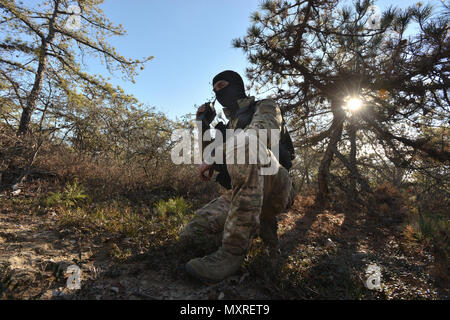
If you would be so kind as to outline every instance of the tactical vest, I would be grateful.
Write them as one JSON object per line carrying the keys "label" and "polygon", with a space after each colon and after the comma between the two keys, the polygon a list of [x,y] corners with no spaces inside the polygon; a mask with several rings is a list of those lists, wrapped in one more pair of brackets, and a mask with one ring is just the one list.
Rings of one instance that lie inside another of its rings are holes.
{"label": "tactical vest", "polygon": [[[282,119],[282,124],[280,136],[279,146],[271,146],[279,148],[279,153],[278,160],[281,165],[289,171],[292,166],[292,162],[295,158],[295,153],[292,140],[286,126],[284,119]],[[237,122],[235,129],[243,129],[251,123],[254,114],[256,110],[257,101],[254,101],[253,103],[246,107],[239,109],[236,114]],[[215,164],[214,169],[220,173],[216,176],[216,181],[226,188],[231,190],[231,179],[227,170],[226,164]],[[231,125],[231,120],[225,125],[220,121],[214,128],[220,131],[225,138],[226,129],[229,129]]]}

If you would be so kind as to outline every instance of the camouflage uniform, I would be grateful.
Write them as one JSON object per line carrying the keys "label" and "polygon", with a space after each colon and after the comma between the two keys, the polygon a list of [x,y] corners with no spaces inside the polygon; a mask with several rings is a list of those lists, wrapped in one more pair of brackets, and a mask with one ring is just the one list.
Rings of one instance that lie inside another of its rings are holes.
{"label": "camouflage uniform", "polygon": [[[285,211],[293,197],[293,191],[291,181],[287,170],[277,162],[278,172],[273,175],[261,175],[259,170],[262,165],[258,164],[226,164],[232,183],[232,188],[220,197],[212,201],[196,212],[195,216],[192,221],[188,223],[181,233],[181,238],[189,239],[195,243],[213,243],[218,246],[222,240],[222,249],[234,255],[244,256],[250,248],[253,237],[259,234],[267,245],[272,248],[276,248],[278,243],[277,232],[276,215]],[[281,130],[282,122],[281,112],[273,100],[263,100],[258,102],[251,123],[243,129],[276,129]],[[254,97],[238,100],[239,108],[245,108],[254,102]],[[237,118],[231,124],[233,130],[236,126]]]}

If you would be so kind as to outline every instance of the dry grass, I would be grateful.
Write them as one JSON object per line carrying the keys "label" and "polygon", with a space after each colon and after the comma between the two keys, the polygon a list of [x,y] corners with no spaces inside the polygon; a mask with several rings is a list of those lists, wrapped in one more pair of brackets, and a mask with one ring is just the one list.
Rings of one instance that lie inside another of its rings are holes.
{"label": "dry grass", "polygon": [[202,183],[197,179],[193,178],[196,174],[197,167],[193,165],[174,165],[167,154],[157,154],[153,160],[144,163],[135,159],[129,161],[119,160],[113,156],[109,156],[100,154],[95,156],[79,154],[66,147],[50,146],[44,146],[34,164],[34,172],[45,172],[36,177],[41,178],[47,178],[53,181],[52,186],[58,190],[68,183],[72,183],[76,179],[86,188],[92,198],[101,201],[122,196],[137,202],[147,202],[154,200],[155,196],[165,198],[178,195],[198,199],[202,201],[209,198],[208,194],[217,194],[219,187],[214,183]]}
{"label": "dry grass", "polygon": [[[260,240],[256,239],[243,267],[250,273],[250,285],[267,293],[271,298],[336,299],[372,299],[432,297],[422,293],[410,292],[406,288],[396,292],[399,279],[385,279],[386,287],[382,294],[372,292],[363,286],[364,268],[370,258],[376,259],[390,268],[389,273],[404,272],[394,259],[399,254],[393,246],[398,245],[410,259],[420,261],[431,251],[436,259],[431,271],[436,283],[448,283],[449,220],[441,199],[423,196],[421,202],[414,198],[415,193],[397,189],[387,183],[376,188],[370,203],[370,211],[357,207],[347,208],[344,201],[327,210],[314,206],[314,196],[297,197],[294,205],[290,212],[281,216],[279,233],[282,253],[278,258],[268,257]],[[154,162],[122,161],[103,155],[91,156],[78,154],[68,148],[45,145],[34,163],[32,172],[20,197],[9,197],[1,203],[3,213],[13,212],[17,214],[40,216],[44,219],[51,215],[56,215],[56,224],[47,227],[94,239],[111,239],[106,251],[108,258],[115,263],[126,263],[143,253],[154,254],[161,257],[161,262],[152,262],[158,267],[187,259],[187,251],[177,246],[178,233],[192,216],[195,210],[219,194],[219,187],[213,183],[200,183],[196,177],[196,168],[192,166],[175,166],[163,153]],[[408,283],[409,279],[403,279],[401,283],[417,288],[418,292],[426,287],[424,278],[418,285]],[[406,264],[415,268],[415,262]]]}

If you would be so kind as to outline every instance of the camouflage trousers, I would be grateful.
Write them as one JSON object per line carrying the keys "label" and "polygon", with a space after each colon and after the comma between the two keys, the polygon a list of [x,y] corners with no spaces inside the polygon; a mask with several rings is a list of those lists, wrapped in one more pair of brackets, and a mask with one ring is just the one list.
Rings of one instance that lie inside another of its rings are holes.
{"label": "camouflage trousers", "polygon": [[277,162],[278,170],[275,175],[260,175],[260,164],[226,164],[232,183],[232,189],[203,207],[196,212],[194,217],[181,232],[180,238],[190,239],[199,245],[203,243],[220,245],[220,240],[223,249],[235,255],[245,255],[248,251],[254,237],[260,235],[266,245],[272,248],[278,246],[277,227],[277,215],[285,211],[293,198],[293,190],[291,181],[288,171]]}

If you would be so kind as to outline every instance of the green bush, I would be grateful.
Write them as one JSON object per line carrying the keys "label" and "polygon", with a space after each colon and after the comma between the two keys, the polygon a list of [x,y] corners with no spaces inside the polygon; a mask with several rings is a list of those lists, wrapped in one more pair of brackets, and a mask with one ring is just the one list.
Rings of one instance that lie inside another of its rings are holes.
{"label": "green bush", "polygon": [[419,239],[428,242],[436,244],[437,243],[443,243],[448,242],[448,236],[450,224],[447,218],[436,214],[428,213],[424,213],[419,216],[418,223],[420,232]]}
{"label": "green bush", "polygon": [[169,216],[183,217],[188,214],[190,209],[192,205],[186,201],[183,197],[178,197],[176,198],[171,198],[166,201],[161,200],[156,204],[155,208],[155,212],[157,212],[160,217],[165,218]]}
{"label": "green bush", "polygon": [[50,192],[48,197],[47,197],[42,201],[42,205],[49,207],[60,205],[68,208],[73,207],[82,202],[88,197],[85,193],[84,188],[80,185],[76,179],[72,184],[66,184],[65,188],[64,188],[63,192]]}

